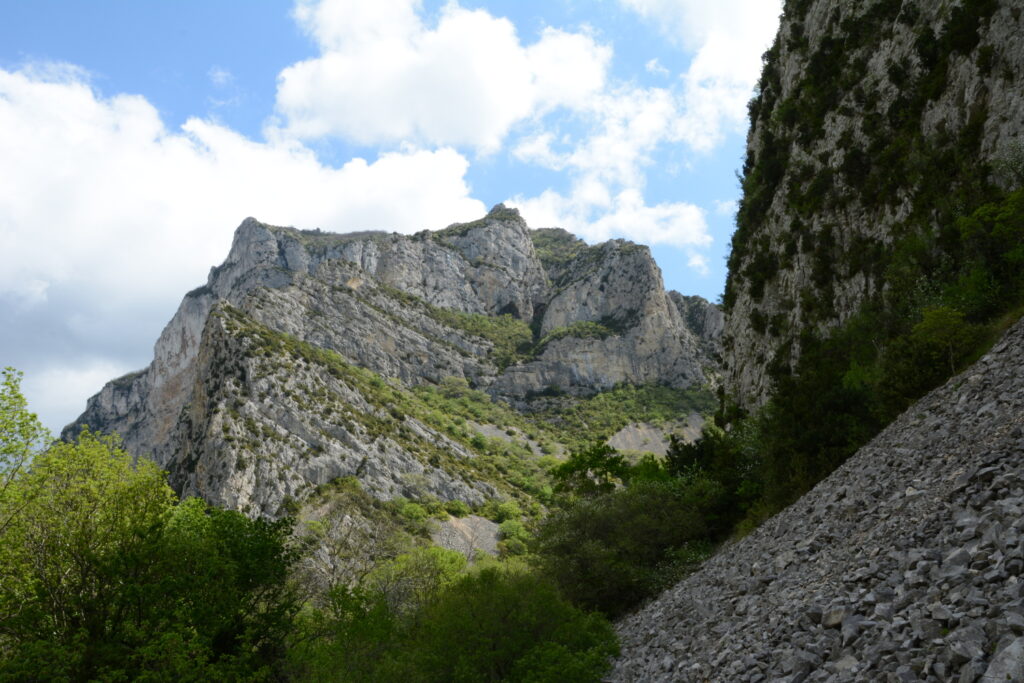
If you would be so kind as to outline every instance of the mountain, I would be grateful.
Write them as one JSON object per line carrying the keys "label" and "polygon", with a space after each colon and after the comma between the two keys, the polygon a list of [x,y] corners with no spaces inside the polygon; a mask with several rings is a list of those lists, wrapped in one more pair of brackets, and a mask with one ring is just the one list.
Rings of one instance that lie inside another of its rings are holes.
{"label": "mountain", "polygon": [[1015,0],[965,0],[956,3],[915,0],[874,0],[854,3],[837,0],[787,0],[776,42],[764,57],[763,75],[749,107],[751,124],[743,173],[743,190],[732,247],[724,304],[729,313],[725,333],[726,385],[744,407],[763,404],[779,375],[792,371],[812,339],[827,336],[867,308],[910,317],[913,308],[940,299],[941,286],[959,277],[950,264],[963,263],[965,248],[955,221],[1021,180],[1024,137],[1024,9]]}
{"label": "mountain", "polygon": [[[81,426],[121,434],[130,452],[147,455],[168,471],[176,491],[257,516],[276,517],[330,482],[352,476],[374,498],[436,499],[478,505],[488,500],[532,495],[543,453],[557,453],[628,426],[644,424],[650,409],[622,407],[606,422],[579,423],[588,402],[642,393],[648,405],[670,405],[678,419],[709,405],[707,389],[716,384],[722,311],[699,298],[667,293],[648,249],[619,239],[592,247],[559,229],[530,230],[516,211],[499,205],[481,220],[408,236],[378,232],[335,234],[269,226],[249,217],[238,228],[227,260],[211,271],[206,285],[189,292],[156,343],[153,362],[145,369],[108,383],[64,436],[70,436]],[[659,420],[663,432],[674,428],[670,421]]]}

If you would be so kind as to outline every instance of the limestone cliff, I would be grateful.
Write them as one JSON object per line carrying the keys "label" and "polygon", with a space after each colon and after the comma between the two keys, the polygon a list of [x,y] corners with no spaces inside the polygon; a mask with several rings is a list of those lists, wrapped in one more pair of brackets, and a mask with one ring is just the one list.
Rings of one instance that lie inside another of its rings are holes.
{"label": "limestone cliff", "polygon": [[941,270],[942,260],[953,258],[947,238],[958,214],[986,200],[992,187],[1007,189],[1004,160],[1021,149],[1024,131],[1024,9],[1017,0],[963,0],[955,3],[918,0],[787,0],[776,42],[767,54],[758,92],[750,104],[751,126],[743,175],[743,195],[730,259],[725,304],[729,312],[724,338],[728,386],[747,406],[761,403],[770,391],[770,366],[788,368],[800,355],[802,335],[826,335],[868,302],[884,300],[890,288],[919,289],[924,300],[935,288],[934,275],[915,273],[903,279],[893,254],[910,254],[903,260]]}
{"label": "limestone cliff", "polygon": [[249,218],[238,227],[226,262],[212,269],[206,285],[188,293],[156,344],[153,363],[147,369],[108,383],[74,424],[120,433],[131,452],[147,455],[169,471],[176,490],[254,514],[276,516],[287,503],[338,477],[355,476],[374,497],[431,497],[475,503],[509,493],[499,474],[479,456],[463,426],[436,419],[416,387],[437,387],[453,380],[526,410],[536,395],[559,394],[584,397],[623,384],[697,388],[715,384],[720,311],[705,301],[665,292],[660,273],[646,248],[618,240],[590,247],[561,231],[530,231],[517,212],[499,205],[481,220],[408,236],[369,231],[342,235],[269,226]]}

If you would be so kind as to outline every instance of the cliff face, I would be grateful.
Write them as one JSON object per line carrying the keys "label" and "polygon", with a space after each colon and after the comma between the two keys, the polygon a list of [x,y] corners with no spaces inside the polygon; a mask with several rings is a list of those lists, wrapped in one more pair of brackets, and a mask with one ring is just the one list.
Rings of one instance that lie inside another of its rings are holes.
{"label": "cliff face", "polygon": [[897,282],[893,257],[916,247],[915,260],[937,262],[952,256],[944,244],[959,212],[971,210],[986,198],[987,188],[1006,186],[1005,160],[1020,152],[1024,129],[1024,10],[1016,0],[965,0],[958,2],[880,0],[852,3],[839,0],[788,0],[776,42],[767,54],[758,94],[750,103],[751,122],[737,231],[733,239],[725,301],[729,313],[724,338],[727,386],[749,407],[761,403],[770,389],[770,366],[789,368],[800,355],[802,334],[826,335],[868,302],[884,300],[890,287],[919,288],[925,297],[933,285],[926,276]]}
{"label": "cliff face", "polygon": [[122,434],[130,451],[147,455],[169,471],[176,490],[254,514],[275,516],[289,500],[301,499],[317,486],[344,476],[356,476],[368,492],[381,498],[426,496],[476,503],[502,494],[500,477],[484,467],[466,438],[454,439],[429,418],[432,410],[413,389],[457,382],[528,410],[535,395],[589,396],[622,383],[698,387],[715,383],[720,311],[703,300],[665,293],[658,269],[646,248],[617,240],[590,248],[564,231],[530,231],[516,212],[499,205],[482,220],[409,236],[381,233],[333,234],[267,226],[249,218],[238,227],[228,259],[212,270],[206,285],[189,293],[156,344],[153,363],[144,370],[108,383],[74,424]]}

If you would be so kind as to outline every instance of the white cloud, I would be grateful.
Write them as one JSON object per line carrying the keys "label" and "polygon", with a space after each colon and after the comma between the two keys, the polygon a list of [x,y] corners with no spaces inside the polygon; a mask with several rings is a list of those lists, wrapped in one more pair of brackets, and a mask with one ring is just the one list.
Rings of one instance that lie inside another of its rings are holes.
{"label": "white cloud", "polygon": [[738,204],[737,200],[714,200],[714,209],[717,214],[725,216],[734,216],[738,208]]}
{"label": "white cloud", "polygon": [[[563,226],[593,240],[619,235],[650,244],[672,244],[688,250],[688,265],[702,275],[709,271],[706,257],[695,250],[710,246],[705,211],[688,203],[670,202],[647,206],[642,194],[653,162],[666,145],[683,145],[698,153],[709,153],[730,133],[742,132],[746,123],[746,107],[761,69],[760,57],[776,33],[781,0],[620,0],[621,4],[655,23],[685,51],[692,54],[691,64],[677,82],[665,87],[642,87],[631,83],[607,87],[579,110],[589,126],[580,138],[566,142],[543,130],[521,139],[512,152],[517,159],[558,171],[568,171],[574,182],[567,195],[548,190],[533,198],[515,197],[528,220]],[[645,69],[656,76],[668,73],[656,58],[646,62]],[[735,204],[716,203],[716,212],[735,212]]]}
{"label": "white cloud", "polygon": [[[190,118],[180,130],[167,130],[154,107],[141,96],[100,97],[78,69],[49,65],[14,71],[0,70],[0,239],[5,263],[0,272],[0,303],[12,318],[42,320],[59,329],[36,332],[35,340],[67,338],[71,348],[105,337],[112,344],[122,331],[146,329],[153,339],[172,314],[183,293],[204,282],[209,268],[225,259],[234,229],[248,214],[271,223],[339,231],[374,228],[412,232],[479,217],[487,208],[471,197],[465,178],[469,162],[453,149],[413,150],[384,154],[372,162],[356,158],[336,169],[322,165],[307,147],[282,139],[258,143],[212,122]],[[6,335],[2,356],[37,366],[32,332],[18,336]],[[56,396],[62,389],[38,389],[43,395]],[[117,366],[122,362],[111,356],[100,360]],[[80,410],[86,395],[76,396]]]}
{"label": "white cloud", "polygon": [[746,104],[759,77],[761,66],[760,56],[770,45],[778,28],[781,0],[639,0],[618,0],[621,4],[648,19],[685,50],[694,54],[689,68],[682,77],[681,112],[675,136],[699,151],[708,151],[717,145],[727,131],[741,132],[746,124]]}
{"label": "white cloud", "polygon": [[[782,9],[782,0],[718,0],[711,2],[704,0],[619,0],[620,4],[651,21],[665,34],[687,51],[696,52],[715,34],[727,34],[733,36],[732,41],[740,52],[723,68],[747,72],[759,70],[759,57],[775,35]],[[748,63],[751,57],[756,58],[753,67]]]}
{"label": "white cloud", "polygon": [[690,252],[687,265],[701,275],[707,275],[709,271],[706,255]]}
{"label": "white cloud", "polygon": [[285,68],[278,77],[277,107],[288,134],[308,139],[334,135],[362,144],[390,144],[404,141],[433,145],[465,145],[486,152],[497,150],[514,124],[557,107],[579,107],[604,86],[611,51],[584,34],[545,29],[536,44],[522,45],[511,22],[480,10],[467,10],[453,2],[445,5],[435,28],[425,24],[416,0],[379,0],[370,4],[359,0],[299,0],[294,14],[299,24],[318,42],[322,55]]}
{"label": "white cloud", "polygon": [[123,364],[101,359],[96,359],[77,366],[53,365],[39,372],[25,374],[22,389],[31,410],[36,413],[43,424],[56,433],[85,409],[85,398],[98,392],[106,382],[123,375],[133,369]]}
{"label": "white cloud", "polygon": [[562,227],[592,242],[602,241],[614,237],[623,237],[648,245],[663,244],[692,248],[708,247],[711,242],[704,210],[697,206],[683,202],[661,203],[648,207],[639,191],[632,189],[626,189],[613,196],[604,185],[597,183],[583,183],[575,187],[568,197],[550,190],[534,198],[517,197],[506,202],[517,207],[530,225]]}
{"label": "white cloud", "polygon": [[592,99],[586,114],[589,118],[588,134],[578,141],[556,141],[548,131],[524,139],[512,150],[517,159],[556,170],[567,170],[574,180],[567,196],[550,190],[532,198],[519,196],[509,201],[520,207],[528,222],[535,225],[559,225],[592,241],[621,236],[646,244],[667,244],[697,248],[711,245],[704,210],[684,202],[669,202],[648,206],[643,197],[647,169],[653,162],[652,155],[660,145],[676,140],[676,120],[680,115],[677,101],[666,88],[642,88],[630,84]]}
{"label": "white cloud", "polygon": [[230,71],[218,66],[212,66],[208,72],[208,77],[213,85],[220,87],[230,84],[233,80],[233,76]]}
{"label": "white cloud", "polygon": [[668,76],[670,73],[668,69],[661,64],[658,58],[653,58],[645,63],[645,70],[652,74],[660,76]]}
{"label": "white cloud", "polygon": [[[452,149],[387,153],[372,163],[356,158],[339,168],[324,167],[307,148],[291,141],[255,142],[215,123],[190,118],[179,131],[167,131],[154,107],[138,96],[99,97],[78,73],[68,71],[43,80],[35,72],[0,72],[0,217],[6,264],[0,275],[0,291],[40,302],[54,285],[76,282],[118,299],[153,296],[166,291],[176,297],[225,256],[233,228],[248,214],[273,223],[341,230],[377,227],[406,231],[439,226],[482,214],[484,206],[471,198],[464,178],[468,161]],[[115,259],[113,267],[96,268]]]}

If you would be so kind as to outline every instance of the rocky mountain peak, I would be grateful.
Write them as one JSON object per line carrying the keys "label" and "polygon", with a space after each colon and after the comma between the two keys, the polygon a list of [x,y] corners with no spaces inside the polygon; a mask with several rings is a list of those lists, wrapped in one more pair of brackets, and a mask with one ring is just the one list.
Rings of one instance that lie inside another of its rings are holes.
{"label": "rocky mountain peak", "polygon": [[[426,495],[477,503],[498,493],[494,485],[469,474],[473,449],[423,422],[430,413],[411,390],[454,383],[524,410],[538,397],[557,395],[576,401],[622,385],[661,385],[680,392],[716,383],[715,339],[695,333],[663,286],[661,274],[646,248],[618,240],[590,247],[563,231],[531,231],[517,211],[498,204],[482,219],[409,235],[375,231],[341,234],[274,226],[247,217],[238,227],[226,261],[211,270],[206,284],[188,293],[156,344],[153,363],[142,371],[108,383],[74,424],[121,433],[132,452],[148,455],[169,471],[177,489],[256,515],[275,516],[286,499],[300,499],[317,486],[342,476],[356,476],[373,496]],[[416,413],[415,419],[399,418],[398,400]]]}

